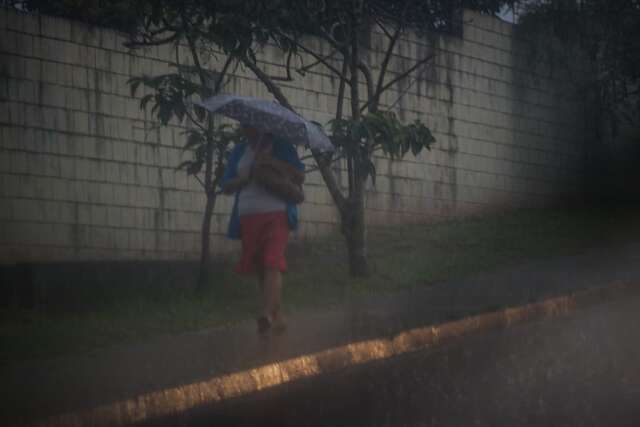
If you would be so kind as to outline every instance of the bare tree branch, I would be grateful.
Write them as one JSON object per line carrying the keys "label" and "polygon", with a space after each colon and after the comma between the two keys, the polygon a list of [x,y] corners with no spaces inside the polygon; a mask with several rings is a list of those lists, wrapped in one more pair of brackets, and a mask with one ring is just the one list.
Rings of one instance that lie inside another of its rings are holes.
{"label": "bare tree branch", "polygon": [[335,49],[343,53],[344,54],[348,54],[348,45],[343,43],[338,42],[326,29],[320,26],[316,29],[321,33],[323,38],[328,41],[331,46]]}
{"label": "bare tree branch", "polygon": [[286,62],[286,66],[285,66],[287,78],[291,81],[293,80],[291,74],[291,62],[294,52],[293,48],[292,50],[289,51]]}
{"label": "bare tree branch", "polygon": [[387,30],[385,25],[384,22],[377,17],[374,17],[374,20],[378,26],[390,40],[391,39],[393,38],[393,35]]}
{"label": "bare tree branch", "polygon": [[245,56],[241,58],[243,64],[249,68],[256,76],[267,88],[281,105],[290,110],[294,112],[296,111],[291,105],[288,100],[284,95],[281,90],[273,81],[269,75],[268,75],[255,64],[255,63]]}
{"label": "bare tree branch", "polygon": [[[187,107],[186,109],[185,107],[185,113],[189,120],[193,123],[203,131],[208,131],[208,129],[204,126],[195,118],[193,116]],[[176,42],[175,54],[175,58],[177,67],[176,68],[178,73],[181,75],[181,68],[180,51]]]}
{"label": "bare tree branch", "polygon": [[[332,164],[337,162],[345,158],[347,154],[342,154],[336,157],[332,157],[330,161]],[[313,172],[317,170],[320,170],[320,167],[316,165],[310,168],[306,168],[305,170],[305,174]],[[305,159],[305,158],[302,158],[301,161]],[[314,157],[310,156],[306,158]]]}
{"label": "bare tree branch", "polygon": [[[312,63],[308,65],[298,68],[296,71],[302,75],[317,65],[323,63],[319,60],[317,60]],[[321,58],[326,61],[326,60],[333,59],[334,56],[338,51],[334,49],[330,54],[323,57]]]}
{"label": "bare tree branch", "polygon": [[292,77],[282,76],[269,76],[271,80],[276,81],[281,81],[288,82],[293,81],[293,79]]}
{"label": "bare tree branch", "polygon": [[219,92],[222,87],[223,82],[226,74],[230,65],[233,60],[233,56],[229,55],[222,69],[214,86],[214,93],[219,93]]}
{"label": "bare tree branch", "polygon": [[338,93],[336,111],[336,119],[338,120],[342,119],[345,92],[346,82],[346,77],[348,70],[348,62],[345,57],[342,62],[342,73],[339,86]]}
{"label": "bare tree branch", "polygon": [[405,78],[418,68],[430,61],[436,56],[433,54],[428,56],[417,62],[407,70],[403,72],[387,83],[382,87],[381,92],[383,92],[396,83],[401,80]]}
{"label": "bare tree branch", "polygon": [[[390,38],[389,45],[385,53],[385,56],[381,65],[375,92],[373,97],[368,101],[371,102],[369,109],[374,112],[377,111],[380,97],[383,91],[384,82],[389,63],[393,53],[396,44],[403,30],[410,0],[407,0],[404,5],[400,20],[393,34]],[[379,25],[385,32],[385,34],[389,35],[383,22],[379,23]]]}
{"label": "bare tree branch", "polygon": [[378,106],[380,96],[382,93],[382,89],[388,65],[392,56],[395,45],[402,31],[401,25],[398,26],[390,39],[389,45],[385,53],[385,56],[381,64],[376,87],[374,95],[371,106],[371,110],[376,111]]}
{"label": "bare tree branch", "polygon": [[[185,33],[185,38],[187,41],[196,68],[203,87],[201,96],[204,98],[207,93],[210,89],[208,84],[209,82],[209,78],[207,74],[202,67],[195,43],[192,37]],[[187,24],[187,19],[185,16],[185,27]],[[176,48],[176,52],[180,51]]]}
{"label": "bare tree branch", "polygon": [[132,49],[143,47],[154,46],[162,45],[174,42],[180,38],[180,33],[175,33],[168,37],[160,39],[133,40],[124,43],[125,47]]}
{"label": "bare tree branch", "polygon": [[[358,39],[355,26],[353,22],[350,29],[351,33],[351,49],[349,57],[345,57],[345,61],[349,60],[349,64],[351,84],[351,112],[353,120],[358,120],[360,116],[359,101],[360,103],[359,97],[358,78],[359,74],[358,69],[358,53]],[[353,19],[355,22],[355,17]]]}
{"label": "bare tree branch", "polygon": [[305,46],[297,40],[292,38],[284,33],[280,32],[281,36],[287,38],[291,42],[307,53],[314,57],[317,61],[321,63],[330,70],[337,75],[340,76],[340,71],[332,65],[323,57]]}
{"label": "bare tree branch", "polygon": [[185,109],[185,114],[189,119],[189,120],[202,130],[204,131],[208,131],[207,127],[204,126],[195,118],[193,116],[188,110],[189,109]]}
{"label": "bare tree branch", "polygon": [[[435,54],[432,54],[415,63],[414,65],[407,70],[401,73],[382,87],[379,93],[378,97],[393,85],[399,81],[405,78],[421,66],[430,61],[435,57]],[[361,107],[361,111],[363,111],[368,107],[369,101]]]}
{"label": "bare tree branch", "polygon": [[371,100],[374,96],[373,78],[370,70],[368,66],[363,62],[359,60],[358,63],[358,68],[362,73],[365,79],[366,86],[367,90],[367,100]]}
{"label": "bare tree branch", "polygon": [[291,75],[291,59],[293,54],[293,50],[291,50],[288,54],[285,66],[286,74],[286,76],[274,76],[272,75],[268,76],[270,80],[275,81],[283,81],[288,82],[293,81],[293,79]]}
{"label": "bare tree branch", "polygon": [[[358,81],[359,73],[359,63],[358,59],[359,55],[359,46],[357,20],[358,19],[355,15],[355,11],[352,11],[349,31],[351,44],[350,59],[351,95],[351,116],[353,121],[359,121],[361,116]],[[359,159],[352,154],[347,157],[347,165],[349,177],[349,201],[358,206],[363,196],[361,189],[361,177],[360,164]]]}
{"label": "bare tree branch", "polygon": [[193,175],[196,180],[200,183],[204,190],[205,189],[206,191],[206,186],[205,184],[197,174],[195,174]]}

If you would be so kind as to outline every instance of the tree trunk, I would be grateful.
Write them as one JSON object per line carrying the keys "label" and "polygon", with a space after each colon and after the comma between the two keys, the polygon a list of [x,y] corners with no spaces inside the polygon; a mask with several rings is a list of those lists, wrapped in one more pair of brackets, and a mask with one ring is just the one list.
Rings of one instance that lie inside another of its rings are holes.
{"label": "tree trunk", "polygon": [[[350,176],[349,191],[350,223],[346,235],[350,269],[351,277],[366,277],[370,275],[366,246],[365,197],[364,191],[366,178],[362,171],[359,147],[360,141],[352,141],[355,147],[354,153],[348,157],[351,163],[349,169]],[[352,18],[350,32],[351,45],[350,58],[351,106],[352,120],[356,121],[360,120],[359,68],[358,68],[360,52],[357,17],[354,12]]]}
{"label": "tree trunk", "polygon": [[[366,228],[364,225],[364,215],[361,215],[354,220],[354,226],[352,232],[347,238],[347,242],[349,259],[350,275],[353,277],[370,277],[370,271],[366,247]],[[363,210],[361,214],[365,214]]]}
{"label": "tree trunk", "polygon": [[[370,273],[366,248],[366,228],[364,204],[364,181],[360,189],[356,189],[356,197],[345,198],[331,168],[332,163],[330,156],[312,151],[313,156],[318,166],[324,181],[341,215],[341,228],[346,241],[349,255],[350,274],[354,277],[367,277]],[[243,62],[256,76],[259,80],[263,82],[269,91],[284,107],[295,112],[289,101],[277,85],[261,69],[245,57]],[[351,84],[357,86],[357,64],[346,58],[342,69],[346,72],[347,66],[351,66]],[[356,117],[360,117],[358,91],[351,91],[352,99],[352,112]],[[355,204],[351,200],[356,200]]]}
{"label": "tree trunk", "polygon": [[216,197],[215,188],[217,181],[213,179],[213,160],[214,142],[211,136],[213,125],[213,121],[210,115],[208,121],[208,125],[209,133],[207,139],[207,149],[205,159],[205,170],[204,189],[206,196],[206,203],[201,232],[201,250],[199,270],[196,292],[201,292],[205,290],[209,276],[210,252],[210,234],[211,220],[215,206]]}
{"label": "tree trunk", "polygon": [[367,233],[365,212],[364,205],[364,197],[356,197],[356,199],[346,211],[341,212],[342,232],[347,244],[350,273],[351,277],[368,277],[370,274],[370,268],[367,253]]}
{"label": "tree trunk", "polygon": [[201,231],[201,253],[200,258],[198,278],[196,291],[201,292],[205,290],[209,278],[210,258],[210,235],[211,221],[215,207],[216,197],[215,193],[211,191],[211,194],[207,194],[207,198]]}

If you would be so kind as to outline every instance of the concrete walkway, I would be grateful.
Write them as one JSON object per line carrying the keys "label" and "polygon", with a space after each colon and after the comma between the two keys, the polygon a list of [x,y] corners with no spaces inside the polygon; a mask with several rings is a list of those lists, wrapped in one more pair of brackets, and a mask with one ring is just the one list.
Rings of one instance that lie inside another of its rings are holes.
{"label": "concrete walkway", "polygon": [[3,382],[2,399],[5,409],[0,419],[2,425],[31,421],[62,413],[68,413],[129,399],[156,391],[206,380],[213,377],[249,369],[354,342],[392,335],[407,329],[440,323],[508,306],[518,306],[587,288],[601,287],[613,283],[640,283],[640,245],[636,244],[613,250],[602,250],[574,256],[532,261],[509,270],[483,274],[466,280],[438,284],[401,293],[354,298],[329,311],[307,311],[289,319],[289,328],[283,335],[266,338],[257,336],[254,322],[246,322],[230,327],[156,338],[145,342],[57,360],[31,362],[3,368],[0,373]]}

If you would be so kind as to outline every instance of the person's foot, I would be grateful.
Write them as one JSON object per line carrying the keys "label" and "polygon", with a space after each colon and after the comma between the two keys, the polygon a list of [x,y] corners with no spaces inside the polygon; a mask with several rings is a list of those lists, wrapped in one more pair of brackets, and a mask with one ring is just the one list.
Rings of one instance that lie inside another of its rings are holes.
{"label": "person's foot", "polygon": [[272,324],[271,320],[268,316],[264,315],[263,315],[257,318],[257,324],[258,332],[261,334],[265,334],[271,328]]}
{"label": "person's foot", "polygon": [[271,322],[271,326],[273,329],[274,333],[283,333],[287,328],[286,318],[279,312],[277,314],[273,316],[273,318]]}

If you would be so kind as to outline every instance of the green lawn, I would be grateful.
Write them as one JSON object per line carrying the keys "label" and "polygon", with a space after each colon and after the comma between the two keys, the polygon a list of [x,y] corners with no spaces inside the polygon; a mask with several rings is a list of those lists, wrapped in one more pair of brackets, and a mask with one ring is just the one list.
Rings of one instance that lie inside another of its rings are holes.
{"label": "green lawn", "polygon": [[[453,220],[434,224],[376,228],[370,230],[370,257],[374,273],[371,278],[354,280],[348,276],[343,242],[337,235],[318,241],[296,244],[290,259],[290,271],[285,278],[285,304],[289,312],[309,308],[317,309],[338,303],[348,295],[372,292],[386,292],[417,286],[422,286],[510,266],[527,259],[579,253],[595,247],[622,244],[640,237],[640,228],[634,219],[638,211],[600,211],[554,210],[550,211],[526,211],[462,220]],[[125,295],[111,295],[104,304],[92,300],[91,305],[97,308],[87,313],[45,313],[37,311],[0,310],[0,364],[8,364],[28,359],[52,357],[126,342],[153,335],[200,329],[253,317],[258,303],[255,282],[237,277],[228,268],[218,271],[207,294],[198,296],[179,291],[163,290],[156,294],[129,292]]]}

